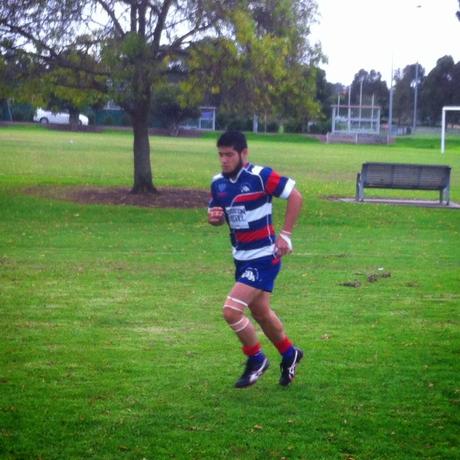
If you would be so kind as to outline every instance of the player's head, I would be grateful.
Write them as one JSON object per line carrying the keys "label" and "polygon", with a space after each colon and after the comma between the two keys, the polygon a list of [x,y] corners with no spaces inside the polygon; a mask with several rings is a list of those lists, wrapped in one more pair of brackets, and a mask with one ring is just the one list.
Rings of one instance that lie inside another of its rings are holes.
{"label": "player's head", "polygon": [[235,177],[247,162],[248,151],[246,138],[243,133],[236,131],[227,131],[221,135],[217,142],[217,146],[222,169],[222,174],[227,177]]}
{"label": "player's head", "polygon": [[241,154],[244,149],[247,149],[247,142],[246,138],[244,134],[238,131],[228,131],[223,133],[220,137],[217,142],[217,147],[232,147],[236,151]]}

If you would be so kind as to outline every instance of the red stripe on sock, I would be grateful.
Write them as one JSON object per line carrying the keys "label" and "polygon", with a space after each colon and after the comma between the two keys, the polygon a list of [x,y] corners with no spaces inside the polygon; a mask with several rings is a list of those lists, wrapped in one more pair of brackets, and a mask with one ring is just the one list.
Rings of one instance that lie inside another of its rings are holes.
{"label": "red stripe on sock", "polygon": [[256,354],[261,351],[261,347],[260,343],[258,343],[252,346],[243,346],[242,349],[244,354],[248,356],[252,356]]}
{"label": "red stripe on sock", "polygon": [[285,338],[275,344],[276,347],[281,354],[287,351],[293,344],[288,338],[287,335]]}

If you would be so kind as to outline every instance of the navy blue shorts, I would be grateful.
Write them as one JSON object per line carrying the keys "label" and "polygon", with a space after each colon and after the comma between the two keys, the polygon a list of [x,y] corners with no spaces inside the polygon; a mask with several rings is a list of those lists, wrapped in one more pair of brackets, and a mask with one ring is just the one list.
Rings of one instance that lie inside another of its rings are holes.
{"label": "navy blue shorts", "polygon": [[274,287],[275,280],[281,268],[281,259],[273,257],[263,257],[265,258],[256,259],[249,261],[240,261],[234,260],[236,268],[235,275],[235,279],[236,281],[267,292],[272,292]]}

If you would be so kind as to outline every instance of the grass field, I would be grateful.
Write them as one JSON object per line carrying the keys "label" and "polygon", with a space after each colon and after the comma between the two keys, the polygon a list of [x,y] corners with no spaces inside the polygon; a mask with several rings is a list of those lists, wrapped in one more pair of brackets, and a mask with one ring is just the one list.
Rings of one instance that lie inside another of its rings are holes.
{"label": "grass field", "polygon": [[[132,174],[131,135],[125,132],[85,133],[52,132],[38,127],[0,127],[0,459],[355,459],[460,459],[459,309],[460,305],[460,210],[328,202],[326,195],[353,196],[356,175],[363,161],[389,161],[450,164],[453,168],[452,201],[460,202],[460,138],[449,138],[445,157],[439,154],[439,138],[407,139],[390,146],[325,145],[296,136],[249,136],[252,162],[269,165],[295,178],[306,203],[294,235],[295,253],[286,259],[273,298],[273,306],[283,320],[289,335],[306,353],[293,386],[280,388],[277,351],[262,339],[272,367],[255,387],[242,391],[232,388],[245,362],[237,341],[222,319],[221,307],[232,282],[232,265],[226,229],[207,226],[205,209],[152,209],[123,206],[82,205],[26,195],[21,190],[35,185],[130,185]],[[208,189],[210,178],[219,170],[213,134],[200,139],[151,138],[155,185]],[[369,194],[437,199],[437,193],[384,191]],[[367,275],[389,271],[391,277],[368,283]],[[280,221],[285,203],[276,202],[275,217]],[[340,285],[357,280],[362,284],[357,289]]]}

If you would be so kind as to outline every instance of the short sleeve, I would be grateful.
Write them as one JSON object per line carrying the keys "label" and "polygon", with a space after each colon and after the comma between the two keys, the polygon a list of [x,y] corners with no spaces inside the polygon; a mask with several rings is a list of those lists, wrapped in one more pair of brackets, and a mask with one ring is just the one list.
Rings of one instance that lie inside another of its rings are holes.
{"label": "short sleeve", "polygon": [[265,192],[269,195],[277,197],[283,199],[288,199],[290,195],[296,184],[294,180],[286,176],[282,176],[278,173],[270,168],[261,168],[260,175],[263,181],[264,185]]}

